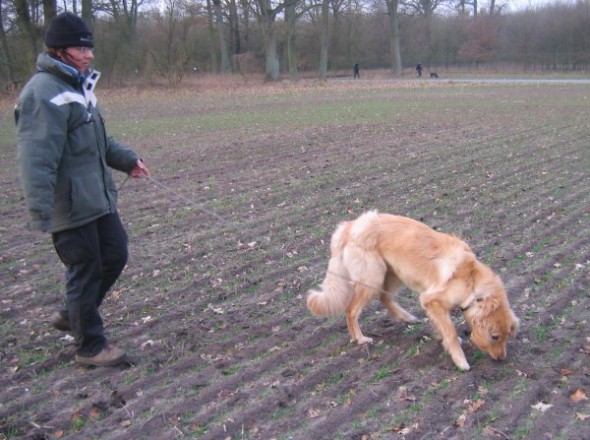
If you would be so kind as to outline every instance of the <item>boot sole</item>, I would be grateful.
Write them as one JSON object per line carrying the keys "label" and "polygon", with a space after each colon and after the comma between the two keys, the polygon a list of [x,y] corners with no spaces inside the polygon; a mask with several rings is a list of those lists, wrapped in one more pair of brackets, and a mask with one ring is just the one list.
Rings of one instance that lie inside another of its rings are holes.
{"label": "boot sole", "polygon": [[110,361],[104,362],[98,362],[87,359],[81,356],[75,355],[75,361],[79,366],[86,367],[105,367],[114,366],[125,362],[127,358],[126,354],[119,358]]}

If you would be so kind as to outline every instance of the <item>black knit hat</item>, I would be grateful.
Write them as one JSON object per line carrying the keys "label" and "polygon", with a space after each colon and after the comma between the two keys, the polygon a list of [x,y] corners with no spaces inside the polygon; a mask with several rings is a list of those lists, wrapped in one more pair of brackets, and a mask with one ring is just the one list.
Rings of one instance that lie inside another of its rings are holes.
{"label": "black knit hat", "polygon": [[51,48],[82,47],[94,47],[92,34],[85,22],[79,17],[69,12],[65,12],[53,18],[45,33],[45,43],[46,47]]}

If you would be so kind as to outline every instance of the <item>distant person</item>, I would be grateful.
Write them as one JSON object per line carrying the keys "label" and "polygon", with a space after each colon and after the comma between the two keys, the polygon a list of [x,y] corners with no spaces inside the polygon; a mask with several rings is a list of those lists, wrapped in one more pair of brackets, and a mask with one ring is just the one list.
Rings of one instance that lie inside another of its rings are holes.
{"label": "distant person", "polygon": [[423,69],[421,63],[419,62],[416,67],[417,77],[420,78],[421,78]]}
{"label": "distant person", "polygon": [[360,67],[358,63],[357,62],[354,66],[353,71],[354,69],[354,79],[358,78],[359,80],[360,78]]}
{"label": "distant person", "polygon": [[37,72],[24,87],[17,101],[15,112],[19,169],[30,219],[28,225],[30,229],[51,233],[55,250],[66,268],[66,306],[52,315],[52,325],[62,331],[71,331],[75,340],[76,349],[75,362],[84,366],[106,366],[118,364],[126,358],[126,352],[109,344],[105,335],[99,308],[107,292],[118,278],[127,262],[127,235],[117,212],[117,190],[109,168],[124,172],[135,178],[150,175],[149,171],[135,152],[118,143],[107,135],[94,92],[94,87],[101,74],[90,67],[93,59],[93,36],[85,22],[76,15],[67,12],[56,16],[50,23],[44,37],[46,51],[37,58]]}

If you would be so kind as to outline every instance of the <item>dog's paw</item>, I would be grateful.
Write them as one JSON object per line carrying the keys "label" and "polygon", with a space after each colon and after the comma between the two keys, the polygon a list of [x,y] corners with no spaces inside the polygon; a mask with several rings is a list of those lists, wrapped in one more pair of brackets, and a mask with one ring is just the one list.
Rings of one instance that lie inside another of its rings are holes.
{"label": "dog's paw", "polygon": [[459,349],[457,350],[453,350],[455,349],[450,350],[451,357],[454,363],[459,370],[464,371],[468,371],[470,370],[470,366],[466,359],[464,354],[460,348],[461,347],[456,347]]}
{"label": "dog's paw", "polygon": [[358,344],[359,345],[369,344],[373,343],[373,339],[372,338],[363,336],[356,341]]}
{"label": "dog's paw", "polygon": [[459,357],[457,356],[458,357],[453,357],[453,361],[458,369],[462,371],[468,371],[470,370],[470,366],[464,356]]}
{"label": "dog's paw", "polygon": [[465,363],[458,364],[456,365],[459,370],[466,372],[470,370],[470,366],[468,362],[465,361]]}

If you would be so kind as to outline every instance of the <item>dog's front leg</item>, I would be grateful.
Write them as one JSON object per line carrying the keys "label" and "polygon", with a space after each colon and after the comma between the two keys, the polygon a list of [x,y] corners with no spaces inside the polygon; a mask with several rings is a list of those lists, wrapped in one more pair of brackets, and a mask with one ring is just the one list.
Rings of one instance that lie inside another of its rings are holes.
{"label": "dog's front leg", "polygon": [[366,288],[356,285],[354,289],[353,297],[346,310],[347,327],[351,338],[351,342],[355,341],[359,344],[373,343],[372,338],[366,337],[363,335],[359,325],[359,320],[360,314],[363,308],[370,300],[370,295]]}
{"label": "dog's front leg", "polygon": [[442,338],[442,343],[444,348],[450,355],[454,363],[460,370],[467,371],[471,368],[460,345],[460,342],[455,328],[450,317],[448,309],[437,299],[432,299],[421,303],[436,330]]}

